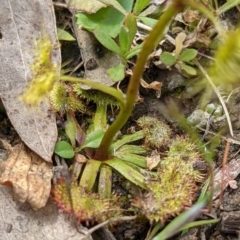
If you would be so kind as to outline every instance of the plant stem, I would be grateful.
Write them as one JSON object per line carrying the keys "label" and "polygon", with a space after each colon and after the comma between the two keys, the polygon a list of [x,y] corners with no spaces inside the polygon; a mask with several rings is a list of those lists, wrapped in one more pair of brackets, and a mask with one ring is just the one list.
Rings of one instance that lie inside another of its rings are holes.
{"label": "plant stem", "polygon": [[126,103],[122,106],[119,114],[117,118],[114,122],[108,129],[105,134],[99,147],[93,159],[102,160],[108,160],[108,151],[113,139],[116,134],[125,124],[130,116],[133,109],[136,98],[137,95],[141,77],[145,68],[145,64],[147,61],[148,56],[162,38],[168,25],[172,19],[178,12],[182,10],[183,5],[182,5],[180,0],[176,0],[170,5],[166,12],[162,15],[153,29],[149,34],[145,41],[141,52],[139,56],[131,78],[129,84],[126,97]]}

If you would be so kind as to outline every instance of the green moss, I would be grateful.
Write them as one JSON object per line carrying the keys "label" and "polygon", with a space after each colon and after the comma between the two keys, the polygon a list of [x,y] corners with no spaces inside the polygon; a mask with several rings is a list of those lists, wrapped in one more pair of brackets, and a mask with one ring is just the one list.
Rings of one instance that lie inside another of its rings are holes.
{"label": "green moss", "polygon": [[172,140],[171,144],[169,146],[168,157],[174,158],[175,157],[179,157],[184,161],[190,161],[190,162],[199,160],[201,157],[194,143],[190,141],[190,139],[186,137],[177,137],[176,139]]}
{"label": "green moss", "polygon": [[158,149],[158,148],[167,146],[168,143],[171,136],[171,130],[168,125],[167,125],[161,121],[153,117],[145,116],[143,116],[137,120],[137,124],[142,128],[145,136],[145,145],[152,148]]}
{"label": "green moss", "polygon": [[133,205],[139,208],[146,217],[152,222],[156,222],[160,220],[162,223],[177,215],[183,211],[185,207],[190,207],[195,199],[196,197],[196,193],[199,188],[197,182],[199,181],[203,181],[203,177],[201,173],[193,168],[193,163],[202,159],[195,146],[187,138],[179,137],[171,143],[168,156],[161,160],[157,173],[157,179],[153,180],[149,179],[145,181],[149,191],[142,197],[138,197],[133,201]]}

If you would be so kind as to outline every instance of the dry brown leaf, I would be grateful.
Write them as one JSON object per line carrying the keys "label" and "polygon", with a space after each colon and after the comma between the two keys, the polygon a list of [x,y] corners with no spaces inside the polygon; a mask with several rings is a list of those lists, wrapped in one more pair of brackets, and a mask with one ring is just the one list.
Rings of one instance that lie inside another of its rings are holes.
{"label": "dry brown leaf", "polygon": [[34,59],[35,54],[36,40],[46,34],[50,37],[54,47],[52,53],[52,61],[59,66],[58,72],[60,72],[61,57],[60,50],[56,35],[55,16],[52,4],[52,0],[23,0],[19,1],[11,0],[1,0],[0,15],[0,60],[1,64],[0,77],[0,96],[7,112],[8,116],[19,135],[26,145],[38,154],[45,160],[51,162],[51,159],[57,138],[57,129],[54,114],[49,111],[50,105],[48,101],[42,102],[41,107],[36,109],[31,109],[19,100],[19,96],[23,93],[31,80],[31,65]]}
{"label": "dry brown leaf", "polygon": [[183,18],[183,17],[182,13],[178,13],[175,17],[174,20],[180,22],[184,24],[186,24]]}
{"label": "dry brown leaf", "polygon": [[99,10],[104,7],[106,7],[106,5],[97,0],[67,0],[66,3],[67,3],[69,8],[71,11],[80,12],[85,12],[89,14],[94,13],[95,13]]}
{"label": "dry brown leaf", "polygon": [[228,183],[230,188],[235,189],[237,189],[238,188],[237,183],[237,181],[235,180],[230,180]]}
{"label": "dry brown leaf", "polygon": [[207,36],[205,35],[207,34],[198,34],[198,36],[197,41],[206,45],[207,47],[211,44],[212,40]]}
{"label": "dry brown leaf", "polygon": [[215,174],[214,179],[214,194],[213,199],[215,199],[220,195],[221,191],[222,190],[223,190],[228,186],[230,181],[234,180],[240,173],[240,159],[234,159],[229,162],[229,163],[225,165],[223,169],[219,169],[217,173]]}
{"label": "dry brown leaf", "polygon": [[156,151],[154,151],[152,152],[150,157],[146,157],[146,161],[148,169],[151,170],[156,167],[159,163],[161,159],[160,158],[160,154]]}
{"label": "dry brown leaf", "polygon": [[[84,77],[87,79],[91,79],[92,81],[96,81],[107,86],[111,86],[116,83],[111,79],[107,73],[107,70],[112,67],[116,66],[120,63],[121,59],[116,54],[100,45],[92,33],[79,29],[75,22],[73,23],[75,27],[74,27],[79,47],[80,47],[82,59],[84,60],[85,73]],[[89,89],[89,86],[84,86],[83,89]],[[100,48],[100,50],[97,49]]]}
{"label": "dry brown leaf", "polygon": [[184,32],[180,32],[177,36],[175,40],[175,55],[177,58],[180,54],[183,48],[183,43],[185,40],[187,36]]}
{"label": "dry brown leaf", "polygon": [[184,48],[186,48],[192,45],[196,42],[198,38],[198,34],[197,31],[193,31],[192,33],[189,33],[185,41],[184,42]]}
{"label": "dry brown leaf", "polygon": [[152,89],[157,91],[161,89],[162,85],[162,83],[157,81],[154,81],[149,84],[142,79],[140,79],[141,86],[147,89]]}
{"label": "dry brown leaf", "polygon": [[201,17],[197,11],[190,10],[186,10],[186,11],[182,13],[183,18],[185,22],[190,23],[195,22],[193,21],[198,21],[202,18]]}
{"label": "dry brown leaf", "polygon": [[41,158],[35,153],[26,147],[22,142],[12,147],[5,141],[3,141],[3,145],[7,150],[9,154],[8,159],[0,163],[0,184],[4,185],[8,185],[13,187],[14,195],[16,195],[17,200],[21,202],[28,202],[35,211],[45,206],[49,197],[51,188],[51,180],[53,176],[52,165],[48,163]]}

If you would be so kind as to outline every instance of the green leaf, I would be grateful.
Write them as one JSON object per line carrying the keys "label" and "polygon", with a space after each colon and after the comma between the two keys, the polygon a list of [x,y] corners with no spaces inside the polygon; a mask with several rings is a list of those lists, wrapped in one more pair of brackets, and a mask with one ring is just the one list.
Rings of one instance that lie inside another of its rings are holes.
{"label": "green leaf", "polygon": [[126,54],[131,48],[132,43],[137,31],[137,25],[135,16],[131,13],[129,13],[126,17],[124,23],[124,24],[121,28],[121,30],[119,36],[119,40],[120,46],[122,50],[123,54]]}
{"label": "green leaf", "polygon": [[137,23],[135,15],[134,15],[131,13],[129,13],[126,18],[124,23],[125,25],[128,29],[128,50],[130,50],[135,36],[137,31]]}
{"label": "green leaf", "polygon": [[154,27],[157,22],[157,20],[149,17],[139,16],[138,17],[139,21],[140,20],[146,25],[152,28]]}
{"label": "green leaf", "polygon": [[[103,131],[106,130],[107,122],[107,105],[105,104],[101,104],[97,105],[93,119],[93,122],[90,127],[91,127],[92,131],[96,131],[99,130]],[[88,129],[90,129],[89,127]]]}
{"label": "green leaf", "polygon": [[218,16],[219,16],[225,12],[231,9],[232,8],[233,8],[240,4],[240,0],[232,0],[230,1],[226,1],[222,6],[218,8],[216,12]]}
{"label": "green leaf", "polygon": [[140,44],[135,47],[125,54],[124,58],[127,59],[129,59],[138,54],[141,52],[142,48],[144,42]]}
{"label": "green leaf", "polygon": [[111,148],[115,150],[114,151],[118,150],[120,147],[128,143],[130,143],[144,138],[144,134],[143,131],[138,131],[132,134],[125,135],[120,139],[118,139],[115,143],[111,145]]}
{"label": "green leaf", "polygon": [[97,0],[107,5],[108,6],[112,7],[119,11],[120,12],[125,15],[127,14],[126,10],[120,5],[118,1],[114,0]]}
{"label": "green leaf", "polygon": [[73,41],[77,40],[69,33],[63,29],[57,28],[57,32],[58,40]]}
{"label": "green leaf", "polygon": [[99,31],[95,30],[97,31],[93,31],[94,34],[97,39],[103,46],[119,55],[119,56],[123,56],[122,50],[119,47],[113,39],[109,35],[104,33],[104,32]]}
{"label": "green leaf", "polygon": [[127,162],[127,163],[131,163],[142,168],[146,168],[147,167],[146,162],[146,157],[144,156],[139,155],[141,154],[145,154],[148,152],[147,149],[143,148],[142,146],[134,145],[124,145],[116,151],[114,152],[114,156],[115,156]]}
{"label": "green leaf", "polygon": [[100,197],[101,198],[105,198],[110,199],[112,194],[112,169],[111,167],[106,165],[102,165],[100,171],[98,183],[98,193]]}
{"label": "green leaf", "polygon": [[65,130],[66,134],[70,140],[72,146],[75,148],[76,144],[76,140],[75,142],[76,136],[76,131],[77,131],[75,123],[71,117],[70,114],[67,114],[67,120],[65,126]]}
{"label": "green leaf", "polygon": [[182,54],[181,53],[178,59],[179,60],[184,62],[188,62],[192,60],[197,56],[198,52],[197,50],[193,49],[187,49],[183,51]]}
{"label": "green leaf", "polygon": [[171,53],[167,52],[163,52],[160,57],[161,62],[167,66],[171,66],[175,64],[176,63],[176,59]]}
{"label": "green leaf", "polygon": [[[88,14],[80,13],[76,14],[77,20],[77,24],[82,26],[86,29],[90,30],[91,31],[97,30],[102,32],[111,37],[114,38],[119,34],[121,26],[123,25],[124,18],[125,16],[117,10],[110,7],[106,7],[101,9],[95,13],[93,14]],[[133,0],[118,0],[119,4],[128,12],[130,12],[132,8],[133,2]]]}
{"label": "green leaf", "polygon": [[87,162],[82,174],[81,178],[79,182],[79,185],[83,187],[87,190],[89,191],[92,190],[93,187],[95,182],[98,175],[99,169],[102,163],[101,161],[93,160],[94,159],[89,159]]}
{"label": "green leaf", "polygon": [[86,139],[85,140],[85,141],[82,146],[79,147],[81,148],[77,148],[76,151],[80,151],[80,150],[88,147],[89,148],[98,148],[105,133],[105,131],[99,130],[95,131],[94,131],[87,135]]}
{"label": "green leaf", "polygon": [[152,239],[154,240],[158,240],[167,239],[174,235],[182,229],[187,223],[192,222],[194,218],[196,218],[199,214],[202,208],[205,206],[206,202],[206,197],[204,200],[198,203],[193,205],[190,209],[182,213],[171,221],[157,236]]}
{"label": "green leaf", "polygon": [[137,15],[138,14],[150,3],[150,0],[137,0],[135,4],[133,9],[133,13]]}
{"label": "green leaf", "polygon": [[122,26],[119,34],[119,41],[120,47],[124,55],[127,51],[128,53],[129,48],[128,50],[128,29],[124,26]]}
{"label": "green leaf", "polygon": [[194,76],[198,73],[197,72],[196,69],[192,67],[185,64],[186,63],[178,62],[178,64],[182,70],[183,70],[188,74]]}
{"label": "green leaf", "polygon": [[115,157],[115,158],[105,161],[104,163],[112,167],[113,168],[123,176],[130,181],[138,186],[139,186],[145,189],[147,188],[145,183],[145,177],[140,173],[136,170],[128,165],[120,159]]}
{"label": "green leaf", "polygon": [[195,221],[187,224],[180,230],[184,231],[182,230],[189,230],[187,229],[192,228],[195,227],[193,228],[199,227],[205,225],[215,224],[216,223],[220,221],[220,219],[207,219],[209,220],[205,220]]}
{"label": "green leaf", "polygon": [[144,154],[148,153],[148,150],[145,148],[141,146],[135,145],[125,145],[121,147],[117,152],[125,152],[137,154]]}
{"label": "green leaf", "polygon": [[124,80],[123,79],[125,76],[125,64],[124,66],[121,62],[120,64],[109,69],[108,70],[107,72],[109,76],[112,80],[117,82],[118,81]]}
{"label": "green leaf", "polygon": [[120,150],[120,151],[115,152],[115,156],[121,159],[127,163],[131,163],[139,167],[143,168],[147,168],[146,159],[146,157],[138,155],[139,154],[135,154],[123,151]]}
{"label": "green leaf", "polygon": [[75,153],[72,146],[67,142],[65,141],[60,141],[56,143],[55,150],[54,152],[58,155],[63,158],[69,159],[73,157],[74,157]]}

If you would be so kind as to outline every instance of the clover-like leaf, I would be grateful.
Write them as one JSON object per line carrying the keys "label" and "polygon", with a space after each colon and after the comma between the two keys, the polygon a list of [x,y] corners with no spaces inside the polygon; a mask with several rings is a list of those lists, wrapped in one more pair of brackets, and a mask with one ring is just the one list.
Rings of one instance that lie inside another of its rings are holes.
{"label": "clover-like leaf", "polygon": [[[114,8],[123,14],[126,15],[127,13],[126,11],[119,2],[120,1],[114,0],[98,0],[98,1],[103,3],[106,4],[106,5]],[[131,2],[130,0],[129,2]]]}
{"label": "clover-like leaf", "polygon": [[[82,26],[86,29],[92,31],[97,30],[102,32],[114,38],[119,34],[122,25],[125,17],[122,13],[115,9],[111,7],[107,7],[101,9],[95,13],[94,14],[90,14],[80,13],[76,14],[77,20],[77,24]],[[123,0],[119,0],[118,2],[126,12],[131,12],[133,1],[134,0],[129,0],[127,1]]]}
{"label": "clover-like leaf", "polygon": [[121,63],[109,69],[108,70],[107,72],[109,76],[112,80],[117,82],[118,81],[124,80],[123,79],[125,76],[125,65],[124,65]]}
{"label": "clover-like leaf", "polygon": [[116,43],[112,37],[108,34],[107,34],[104,32],[97,30],[93,31],[94,34],[97,39],[103,46],[112,51],[120,56],[123,56],[122,50],[120,48]]}

